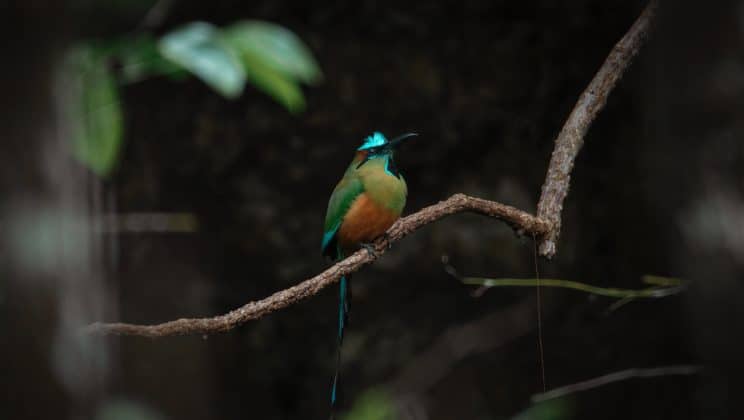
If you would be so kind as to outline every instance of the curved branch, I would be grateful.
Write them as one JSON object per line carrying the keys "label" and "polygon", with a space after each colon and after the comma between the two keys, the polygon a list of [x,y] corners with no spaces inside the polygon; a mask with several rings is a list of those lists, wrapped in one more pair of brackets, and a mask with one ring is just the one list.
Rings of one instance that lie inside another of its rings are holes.
{"label": "curved branch", "polygon": [[569,190],[570,178],[575,159],[583,144],[584,137],[595,118],[604,107],[609,95],[640,49],[648,35],[657,7],[657,0],[652,0],[625,35],[614,47],[590,83],[582,93],[556,139],[545,181],[543,185],[537,212],[538,217],[549,222],[553,227],[540,244],[540,255],[550,258],[555,255],[557,239],[560,233],[563,202]]}
{"label": "curved branch", "polygon": [[496,202],[459,194],[455,194],[448,199],[427,207],[396,222],[388,231],[387,237],[380,238],[375,242],[376,256],[364,250],[358,251],[319,274],[292,287],[275,293],[264,299],[247,303],[241,307],[222,315],[209,318],[185,318],[154,325],[139,325],[123,323],[94,323],[85,327],[83,332],[102,334],[134,335],[150,337],[224,332],[248,321],[257,319],[267,314],[286,307],[318,293],[322,289],[336,282],[344,275],[354,272],[375,260],[386,251],[391,244],[401,239],[417,229],[449,215],[464,212],[472,212],[504,221],[521,234],[540,237],[548,232],[549,225],[539,218],[510,206]]}
{"label": "curved branch", "polygon": [[549,258],[555,254],[556,242],[560,231],[562,206],[569,189],[570,175],[576,157],[583,143],[583,138],[595,117],[604,106],[608,96],[641,47],[648,34],[657,6],[656,0],[652,0],[627,33],[615,46],[589,85],[582,94],[557,138],[538,206],[537,216],[500,203],[459,194],[439,203],[425,208],[398,221],[389,229],[387,237],[378,239],[375,244],[376,255],[360,250],[321,273],[295,286],[278,292],[262,300],[250,302],[226,314],[210,318],[180,319],[155,325],[140,325],[121,323],[94,323],[82,329],[87,333],[133,335],[156,337],[175,335],[213,333],[226,331],[246,322],[291,305],[317,293],[324,288],[336,282],[342,276],[353,272],[370,263],[386,251],[389,245],[425,225],[452,214],[468,211],[499,219],[506,222],[519,234],[527,234],[541,240],[540,254]]}

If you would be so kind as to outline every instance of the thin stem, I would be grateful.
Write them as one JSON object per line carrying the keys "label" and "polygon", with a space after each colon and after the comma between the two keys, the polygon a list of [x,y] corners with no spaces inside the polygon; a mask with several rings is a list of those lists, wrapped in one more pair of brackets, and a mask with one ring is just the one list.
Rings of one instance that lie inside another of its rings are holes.
{"label": "thin stem", "polygon": [[461,279],[463,283],[473,285],[479,285],[487,287],[535,287],[539,284],[540,286],[566,288],[582,291],[592,294],[616,298],[657,298],[669,296],[679,293],[685,289],[685,286],[680,282],[678,286],[670,287],[659,287],[643,289],[631,289],[605,288],[591,285],[575,281],[558,279],[525,279],[503,278],[493,279],[487,278],[465,277]]}
{"label": "thin stem", "polygon": [[695,365],[677,365],[673,366],[669,366],[650,368],[633,368],[604,375],[599,377],[554,389],[545,393],[533,395],[531,399],[533,403],[536,403],[551,399],[563,397],[570,394],[633,378],[643,378],[676,375],[691,375],[699,373],[703,367]]}

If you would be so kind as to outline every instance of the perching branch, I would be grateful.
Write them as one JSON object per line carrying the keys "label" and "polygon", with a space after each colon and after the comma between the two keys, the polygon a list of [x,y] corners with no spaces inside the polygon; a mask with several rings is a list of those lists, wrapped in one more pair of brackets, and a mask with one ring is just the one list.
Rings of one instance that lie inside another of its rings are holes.
{"label": "perching branch", "polygon": [[442,202],[425,208],[398,221],[389,229],[387,237],[378,239],[375,244],[376,255],[360,250],[321,273],[295,286],[278,292],[262,300],[250,302],[239,308],[220,316],[208,318],[180,319],[155,325],[138,325],[122,323],[95,323],[83,328],[88,333],[132,335],[155,337],[174,335],[213,333],[230,330],[236,326],[289,306],[317,293],[324,288],[338,281],[341,276],[354,272],[375,260],[393,243],[419,228],[449,215],[462,212],[472,212],[502,220],[514,228],[517,233],[532,236],[541,241],[540,254],[549,258],[555,254],[555,245],[560,229],[562,205],[569,188],[570,174],[575,159],[582,145],[584,136],[595,117],[604,106],[609,94],[640,48],[648,33],[656,8],[656,0],[652,0],[628,32],[615,46],[589,85],[582,94],[557,138],[538,206],[537,217],[516,208],[488,200],[457,194]]}
{"label": "perching branch", "polygon": [[548,231],[548,224],[534,216],[510,206],[461,194],[456,194],[448,199],[425,208],[398,221],[388,231],[387,238],[380,238],[375,242],[376,256],[364,249],[360,250],[321,273],[297,285],[276,293],[262,300],[250,302],[226,314],[209,318],[180,319],[155,325],[138,325],[122,323],[95,323],[85,327],[85,332],[105,334],[136,335],[150,337],[221,332],[229,330],[236,326],[289,306],[317,293],[324,288],[338,281],[341,276],[354,272],[375,260],[387,250],[389,246],[419,228],[449,215],[462,212],[471,212],[502,220],[519,232],[533,236],[540,237]]}
{"label": "perching branch", "polygon": [[651,23],[657,10],[657,0],[651,0],[643,12],[624,36],[614,47],[595,76],[581,95],[557,137],[538,205],[537,216],[551,224],[550,232],[541,241],[539,250],[540,255],[550,258],[556,254],[556,243],[561,229],[561,213],[564,201],[569,189],[571,172],[577,155],[583,144],[584,138],[591,124],[605,105],[608,97],[618,81],[639,51],[650,31]]}

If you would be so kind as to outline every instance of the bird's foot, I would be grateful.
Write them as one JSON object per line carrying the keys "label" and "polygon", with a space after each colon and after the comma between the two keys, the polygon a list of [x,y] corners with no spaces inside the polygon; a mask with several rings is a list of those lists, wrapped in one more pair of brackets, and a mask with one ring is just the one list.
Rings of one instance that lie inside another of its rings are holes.
{"label": "bird's foot", "polygon": [[377,252],[373,243],[362,243],[361,246],[362,248],[366,249],[370,256],[371,256],[378,259],[379,255]]}

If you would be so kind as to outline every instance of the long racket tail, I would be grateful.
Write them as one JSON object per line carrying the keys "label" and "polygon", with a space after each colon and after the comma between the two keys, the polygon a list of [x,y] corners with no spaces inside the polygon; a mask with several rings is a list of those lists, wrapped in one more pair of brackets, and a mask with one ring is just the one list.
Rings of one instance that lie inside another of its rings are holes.
{"label": "long racket tail", "polygon": [[345,328],[348,323],[351,301],[351,291],[350,276],[345,276],[340,279],[339,301],[338,320],[337,351],[336,364],[331,393],[331,419],[334,419],[335,408],[338,398],[338,385],[340,374],[341,351]]}

